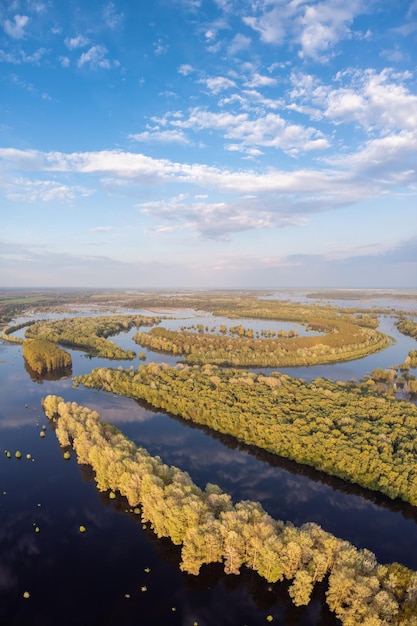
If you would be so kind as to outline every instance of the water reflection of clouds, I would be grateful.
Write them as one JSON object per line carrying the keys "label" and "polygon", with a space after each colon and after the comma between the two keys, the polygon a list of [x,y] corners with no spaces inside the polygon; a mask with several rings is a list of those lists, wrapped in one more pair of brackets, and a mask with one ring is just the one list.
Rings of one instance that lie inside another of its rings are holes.
{"label": "water reflection of clouds", "polygon": [[88,395],[85,404],[92,410],[97,411],[102,419],[113,424],[118,425],[132,423],[141,423],[155,418],[156,413],[139,405],[132,400],[121,396],[114,397],[113,395],[102,393],[92,393],[91,390],[81,390],[80,398],[76,398],[77,403],[84,404],[83,395]]}
{"label": "water reflection of clouds", "polygon": [[0,565],[0,591],[8,591],[16,587],[18,582],[17,577],[11,569],[2,562]]}
{"label": "water reflection of clouds", "polygon": [[8,416],[6,417],[0,413],[0,430],[13,429],[18,429],[24,426],[32,425],[36,422],[36,418],[32,415],[23,414],[18,416],[19,417],[13,416]]}
{"label": "water reflection of clouds", "polygon": [[[11,589],[17,585],[17,577],[15,573],[20,565],[28,559],[40,554],[40,550],[33,527],[31,519],[27,513],[18,513],[4,522],[3,522],[0,534],[1,565],[0,570],[0,589]],[[28,531],[22,532],[22,528],[28,528]]]}

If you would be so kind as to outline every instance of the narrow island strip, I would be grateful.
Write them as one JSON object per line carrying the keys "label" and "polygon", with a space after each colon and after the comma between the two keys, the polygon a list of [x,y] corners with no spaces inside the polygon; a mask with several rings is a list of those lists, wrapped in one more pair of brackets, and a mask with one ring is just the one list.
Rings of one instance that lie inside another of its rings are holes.
{"label": "narrow island strip", "polygon": [[309,382],[277,373],[268,376],[234,369],[223,370],[214,366],[187,366],[150,363],[135,369],[96,368],[89,374],[75,378],[73,384],[104,390],[145,402],[155,408],[234,437],[240,441],[302,464],[311,466],[321,471],[386,495],[392,499],[398,498],[417,506],[417,406],[411,403],[372,393],[373,381],[356,384],[331,381],[319,378]]}
{"label": "narrow island strip", "polygon": [[45,414],[55,424],[57,437],[61,446],[72,446],[80,463],[92,466],[99,491],[117,491],[134,507],[140,507],[143,523],[149,522],[157,536],[170,538],[173,543],[182,546],[180,567],[184,571],[197,576],[203,564],[224,563],[225,573],[238,575],[242,567],[249,568],[271,583],[285,580],[289,582],[289,595],[296,606],[308,605],[315,584],[322,582],[327,585],[326,603],[343,624],[362,624],[366,626],[401,625],[415,625],[417,621],[417,573],[397,563],[378,565],[374,553],[357,547],[326,532],[317,524],[309,523],[299,527],[272,519],[257,502],[243,501],[233,504],[230,496],[211,483],[203,490],[194,484],[189,474],[175,467],[164,464],[160,458],[151,456],[144,448],[138,447],[112,425],[101,420],[97,412],[55,396],[48,396],[42,401]]}

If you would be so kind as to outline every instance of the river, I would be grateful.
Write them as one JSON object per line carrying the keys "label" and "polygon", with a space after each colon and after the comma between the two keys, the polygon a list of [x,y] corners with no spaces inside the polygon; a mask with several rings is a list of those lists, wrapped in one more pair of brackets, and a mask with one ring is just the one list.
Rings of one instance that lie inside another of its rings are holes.
{"label": "river", "polygon": [[[269,615],[276,624],[312,625],[339,624],[323,603],[323,589],[318,587],[309,606],[296,608],[290,603],[285,584],[268,585],[249,571],[239,576],[226,576],[219,566],[205,567],[198,578],[179,571],[179,550],[168,541],[157,540],[149,528],[143,528],[137,515],[127,511],[123,499],[112,500],[97,491],[90,470],[77,464],[75,457],[65,461],[53,432],[42,411],[40,400],[50,392],[98,410],[103,418],[117,425],[124,433],[164,461],[189,472],[196,484],[217,483],[236,500],[245,499],[258,500],[272,516],[299,524],[312,520],[337,536],[374,551],[380,563],[397,561],[417,570],[417,508],[387,498],[257,450],[240,445],[228,438],[144,407],[131,400],[108,393],[72,387],[71,379],[32,381],[25,368],[20,345],[0,343],[0,439],[0,623],[11,625],[114,625],[252,626],[265,623]],[[388,367],[402,362],[417,342],[398,333],[390,316],[381,317],[381,329],[395,338],[396,343],[381,353],[353,362],[309,368],[287,368],[280,371],[309,379],[322,376],[339,380],[358,379],[376,367]],[[70,350],[73,360],[73,376],[89,372],[93,367],[120,365],[104,359],[88,358],[81,352]],[[219,326],[225,319],[186,311],[181,319],[164,322],[172,328],[200,323]],[[256,327],[248,320],[225,320],[228,325],[262,328],[297,328],[296,324],[262,323]],[[121,347],[141,351],[132,341],[133,330],[113,338]],[[176,359],[146,351],[148,360],[175,363]],[[2,450],[9,450],[13,456],[9,460]],[[15,458],[16,449],[22,453],[22,459]],[[80,525],[86,526],[86,533],[79,532]]]}

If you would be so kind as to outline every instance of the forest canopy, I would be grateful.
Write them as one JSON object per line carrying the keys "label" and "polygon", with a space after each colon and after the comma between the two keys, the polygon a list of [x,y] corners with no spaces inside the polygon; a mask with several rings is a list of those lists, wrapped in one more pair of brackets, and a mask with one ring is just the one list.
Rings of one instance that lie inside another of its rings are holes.
{"label": "forest canopy", "polygon": [[42,339],[70,347],[85,350],[89,355],[118,360],[126,359],[131,360],[136,356],[135,352],[130,350],[126,351],[107,339],[107,337],[130,330],[132,327],[151,326],[160,322],[160,318],[135,315],[110,315],[106,316],[86,317],[70,317],[36,322],[26,330],[25,336],[30,339]]}
{"label": "forest canopy", "polygon": [[398,564],[379,565],[374,554],[366,550],[359,550],[347,542],[339,539],[312,523],[297,527],[270,517],[258,502],[244,501],[233,504],[230,497],[215,485],[207,484],[204,490],[193,483],[188,473],[163,463],[159,457],[152,457],[143,447],[138,447],[113,426],[101,420],[97,413],[74,403],[66,403],[58,396],[47,396],[43,402],[45,415],[56,423],[56,433],[61,446],[73,446],[79,462],[92,466],[99,491],[117,491],[128,500],[129,506],[140,506],[142,522],[149,522],[157,537],[166,537],[181,547],[181,569],[196,576],[204,564],[216,562],[223,563],[226,574],[239,574],[242,567],[250,568],[271,583],[285,580],[289,582],[288,592],[295,606],[308,605],[316,583],[326,580],[326,599],[329,607],[345,626],[362,623],[366,626],[382,626],[386,624],[416,624],[417,594],[417,574]]}
{"label": "forest canopy", "polygon": [[26,362],[33,371],[40,375],[45,373],[68,368],[72,365],[72,360],[71,356],[67,351],[63,350],[53,343],[42,339],[26,340],[23,345],[23,356]]}
{"label": "forest canopy", "polygon": [[417,505],[417,443],[415,437],[417,426],[417,407],[413,404],[372,393],[373,381],[356,384],[336,383],[323,378],[310,382],[275,373],[268,376],[231,369],[223,370],[214,366],[170,366],[152,363],[133,370],[99,368],[86,375],[75,378],[73,384],[105,390],[146,402],[156,408],[232,436],[241,441],[365,487],[385,494],[392,498],[399,498]]}

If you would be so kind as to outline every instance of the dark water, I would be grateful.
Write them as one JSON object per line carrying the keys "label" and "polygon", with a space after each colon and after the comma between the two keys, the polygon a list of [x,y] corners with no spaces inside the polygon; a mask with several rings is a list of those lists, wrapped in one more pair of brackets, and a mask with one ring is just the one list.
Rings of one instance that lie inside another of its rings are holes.
{"label": "dark water", "polygon": [[[264,624],[269,614],[277,624],[312,625],[339,623],[329,614],[323,601],[324,588],[318,588],[309,607],[295,608],[289,601],[285,584],[269,585],[252,573],[244,572],[240,577],[223,575],[220,566],[206,567],[198,578],[179,571],[179,550],[168,541],[157,540],[149,529],[145,528],[122,500],[111,500],[96,490],[90,471],[76,463],[75,457],[64,461],[55,436],[41,410],[40,399],[51,392],[98,410],[103,418],[116,424],[127,435],[152,453],[190,473],[194,481],[202,486],[208,481],[217,483],[235,499],[258,499],[274,517],[299,524],[314,520],[336,535],[375,552],[380,562],[398,561],[417,570],[417,509],[398,501],[393,501],[251,448],[239,446],[231,439],[149,410],[130,400],[94,390],[72,389],[71,379],[33,382],[24,367],[20,346],[0,343],[0,624],[33,626],[101,624],[110,625],[248,625]],[[359,377],[377,367],[387,367],[403,361],[409,350],[417,348],[416,342],[397,333],[390,318],[383,318],[382,329],[395,337],[398,343],[379,354],[356,362],[320,368],[304,368],[290,373],[311,378],[320,375],[346,380]],[[120,365],[101,359],[92,359],[72,350],[74,376],[101,365]],[[114,338],[121,347],[132,348],[131,331]],[[172,326],[202,322],[190,314],[186,321],[170,322]],[[175,362],[166,356],[149,354],[148,360]],[[23,454],[20,461],[13,456],[17,449]],[[8,460],[3,450],[10,450],[12,458]],[[86,527],[86,533],[79,533],[80,524]],[[26,590],[31,595],[27,600],[22,596]],[[46,437],[39,436],[44,425]]]}

